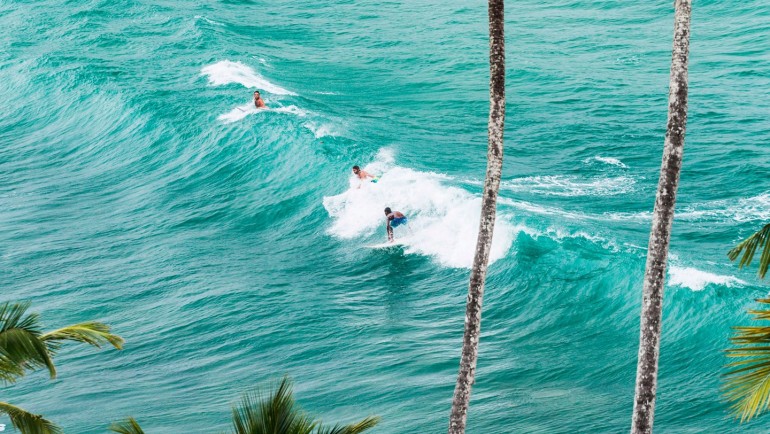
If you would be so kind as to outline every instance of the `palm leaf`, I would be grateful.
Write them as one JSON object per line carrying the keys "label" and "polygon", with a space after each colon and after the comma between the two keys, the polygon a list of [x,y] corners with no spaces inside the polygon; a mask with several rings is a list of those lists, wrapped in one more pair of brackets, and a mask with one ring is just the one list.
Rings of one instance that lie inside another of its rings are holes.
{"label": "palm leaf", "polygon": [[100,348],[102,344],[109,343],[119,350],[122,348],[124,341],[120,336],[110,333],[110,326],[99,322],[87,322],[69,326],[40,335],[40,339],[55,348],[58,343],[62,341],[75,341],[89,344]]}
{"label": "palm leaf", "polygon": [[55,368],[47,347],[40,339],[40,331],[38,325],[39,316],[34,313],[25,315],[30,303],[12,303],[6,302],[0,306],[0,369],[4,369],[4,373],[0,377],[6,378],[11,377],[17,378],[23,375],[24,370],[40,366],[46,367],[49,371],[51,378],[55,378],[56,374]]}
{"label": "palm leaf", "polygon": [[288,377],[284,377],[274,393],[265,396],[259,392],[248,393],[243,396],[239,405],[233,408],[233,426],[235,434],[310,434],[317,424],[310,418],[296,405],[292,391],[292,385]]}
{"label": "palm leaf", "polygon": [[111,431],[122,434],[144,434],[143,430],[136,420],[132,417],[128,417],[128,418],[122,421],[112,423],[108,428]]}
{"label": "palm leaf", "polygon": [[24,434],[61,434],[62,430],[57,426],[40,415],[30,413],[20,408],[4,402],[0,402],[0,414],[4,414],[8,415],[14,427]]}
{"label": "palm leaf", "polygon": [[[767,410],[770,406],[770,344],[770,326],[757,326],[753,327],[734,327],[735,335],[730,339],[735,347],[727,350],[727,356],[739,359],[725,366],[731,369],[724,374],[725,380],[723,388],[725,398],[732,403],[731,408],[735,416],[740,418],[742,422],[749,420],[759,413]],[[770,310],[750,310],[754,320],[770,320]],[[770,299],[758,299],[758,303],[770,304]]]}
{"label": "palm leaf", "polygon": [[6,357],[0,354],[0,381],[7,383],[12,383],[16,382],[16,380],[24,375],[24,369],[17,363],[15,363]]}
{"label": "palm leaf", "polygon": [[354,424],[344,426],[336,425],[334,427],[328,428],[319,427],[315,434],[359,434],[375,426],[379,423],[380,419],[379,417],[372,417],[370,416]]}
{"label": "palm leaf", "polygon": [[731,261],[736,259],[743,253],[739,263],[739,269],[746,265],[750,265],[758,249],[763,248],[759,261],[759,267],[758,274],[760,278],[764,278],[770,266],[770,242],[767,241],[770,236],[770,224],[766,224],[763,228],[740,243],[734,248],[728,252],[728,256]]}

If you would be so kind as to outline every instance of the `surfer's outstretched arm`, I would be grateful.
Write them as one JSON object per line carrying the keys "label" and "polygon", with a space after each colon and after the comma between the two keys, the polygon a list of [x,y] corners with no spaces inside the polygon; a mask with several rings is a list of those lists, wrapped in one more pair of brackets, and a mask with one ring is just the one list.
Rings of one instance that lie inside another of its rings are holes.
{"label": "surfer's outstretched arm", "polygon": [[390,224],[390,220],[388,220],[386,224],[387,226],[386,228],[389,242],[393,242],[394,240],[393,229]]}

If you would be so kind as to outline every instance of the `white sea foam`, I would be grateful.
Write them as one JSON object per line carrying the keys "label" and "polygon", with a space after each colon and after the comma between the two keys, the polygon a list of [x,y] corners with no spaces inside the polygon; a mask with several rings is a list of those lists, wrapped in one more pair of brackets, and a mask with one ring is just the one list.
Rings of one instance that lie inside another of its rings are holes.
{"label": "white sea foam", "polygon": [[[765,193],[754,197],[737,199],[721,200],[685,205],[678,205],[675,214],[675,220],[679,221],[714,222],[722,222],[730,220],[739,222],[765,221],[770,220],[770,193]],[[634,213],[628,213],[620,212],[603,214],[606,218],[612,220],[639,221],[643,222],[652,220],[652,211],[645,211]]]}
{"label": "white sea foam", "polygon": [[263,109],[256,108],[252,102],[250,102],[233,108],[232,110],[217,117],[217,119],[225,123],[230,123],[238,121],[250,115],[260,113],[273,112],[293,114],[301,117],[307,115],[308,112],[293,105],[282,107]]}
{"label": "white sea foam", "polygon": [[550,175],[518,178],[501,183],[501,189],[512,191],[521,191],[536,194],[555,196],[608,196],[628,193],[634,190],[636,182],[634,178],[625,176],[593,179],[585,179],[574,176]]}
{"label": "white sea foam", "polygon": [[641,63],[642,62],[642,58],[638,55],[628,55],[630,56],[625,56],[617,57],[615,61],[616,64],[627,65],[637,65]]}
{"label": "white sea foam", "polygon": [[730,287],[738,285],[745,285],[745,282],[733,276],[729,276],[719,275],[700,270],[690,267],[669,266],[669,278],[668,282],[669,286],[678,286],[688,288],[694,291],[700,291],[710,284],[715,284]]}
{"label": "white sea foam", "polygon": [[263,109],[257,109],[253,103],[250,102],[243,105],[233,108],[230,112],[220,115],[217,119],[225,123],[230,123],[235,122],[244,118],[249,115],[258,113],[265,110]]}
{"label": "white sea foam", "polygon": [[603,157],[598,155],[591,158],[588,158],[583,161],[585,163],[589,163],[594,161],[619,167],[625,169],[629,167],[618,159],[613,157]]}
{"label": "white sea foam", "polygon": [[524,201],[510,199],[502,197],[498,197],[498,203],[510,206],[530,213],[554,216],[559,216],[573,220],[587,220],[596,219],[598,217],[579,212],[567,211],[559,208],[544,206]]}
{"label": "white sea foam", "polygon": [[675,218],[685,220],[733,220],[739,222],[764,221],[770,220],[770,193],[764,193],[753,197],[738,199],[721,200],[687,206],[683,207],[681,212],[675,214]]}
{"label": "white sea foam", "polygon": [[[765,221],[770,220],[770,193],[765,193],[753,197],[705,202],[688,205],[677,205],[678,209],[675,213],[675,220],[681,221],[712,222],[720,222],[731,221],[742,222]],[[637,213],[605,213],[606,217],[611,220],[640,221],[649,221],[653,218],[651,210]]]}
{"label": "white sea foam", "polygon": [[[446,176],[418,171],[392,164],[392,153],[386,150],[380,153],[376,162],[366,166],[365,170],[381,177],[377,183],[361,183],[355,178],[351,178],[349,189],[342,194],[324,198],[324,206],[333,220],[328,230],[330,235],[343,239],[386,238],[383,208],[387,206],[404,213],[409,219],[408,228],[395,228],[396,236],[405,242],[405,252],[431,256],[443,265],[450,267],[470,267],[472,263],[479,223],[481,200],[463,189],[445,185]],[[494,239],[490,256],[490,263],[505,256],[510,249],[515,235],[521,228],[515,227],[500,214],[496,222]]]}
{"label": "white sea foam", "polygon": [[579,230],[575,231],[567,231],[561,228],[555,227],[550,227],[545,234],[557,240],[572,239],[584,239],[594,244],[602,246],[606,250],[614,252],[618,252],[621,250],[617,244],[614,241],[598,235]]}
{"label": "white sea foam", "polygon": [[312,122],[306,122],[303,126],[313,132],[316,138],[320,138],[332,136],[337,136],[338,132],[335,126],[331,124],[327,123],[320,123],[310,121]]}
{"label": "white sea foam", "polygon": [[285,106],[273,108],[270,108],[269,111],[273,111],[281,113],[287,113],[296,115],[302,117],[307,115],[309,112],[294,105],[288,105],[290,106]]}
{"label": "white sea foam", "polygon": [[237,83],[249,88],[255,88],[262,91],[278,95],[295,95],[297,94],[274,84],[258,74],[251,68],[239,62],[235,62],[224,60],[202,68],[201,75],[207,76],[210,84],[215,86],[233,83]]}
{"label": "white sea foam", "polygon": [[198,15],[197,15],[193,17],[197,20],[202,20],[208,23],[209,24],[219,26],[223,26],[223,24],[216,21],[210,19],[204,16]]}

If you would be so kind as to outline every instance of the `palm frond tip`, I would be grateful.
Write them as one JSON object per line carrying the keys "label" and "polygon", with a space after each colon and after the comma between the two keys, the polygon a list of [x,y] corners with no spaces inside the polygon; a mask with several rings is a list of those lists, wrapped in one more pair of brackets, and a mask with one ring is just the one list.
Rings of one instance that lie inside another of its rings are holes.
{"label": "palm frond tip", "polygon": [[110,326],[99,322],[86,322],[69,326],[56,330],[41,335],[41,340],[50,344],[57,343],[63,341],[72,341],[84,343],[98,347],[105,343],[109,343],[117,349],[121,349],[124,341],[120,336],[110,333]]}
{"label": "palm frond tip", "polygon": [[47,367],[51,378],[55,378],[56,372],[50,353],[45,343],[40,340],[39,316],[34,313],[26,315],[26,311],[29,307],[30,303],[13,303],[7,302],[0,305],[0,368],[3,372],[0,376],[6,380],[11,382],[17,378],[23,376],[25,370],[40,367]]}
{"label": "palm frond tip", "polygon": [[761,229],[740,243],[734,248],[728,252],[728,257],[732,262],[740,256],[739,268],[750,265],[757,251],[762,247],[762,252],[760,256],[758,274],[760,278],[764,278],[770,266],[770,242],[767,241],[770,237],[770,224],[767,224]]}
{"label": "palm frond tip", "polygon": [[356,423],[343,426],[339,425],[329,428],[319,427],[317,434],[359,434],[372,428],[378,424],[381,418],[377,417],[372,417],[370,416]]}
{"label": "palm frond tip", "polygon": [[[750,327],[734,327],[735,335],[730,339],[734,346],[726,351],[727,357],[738,359],[726,365],[729,369],[724,375],[723,393],[725,398],[731,403],[731,409],[735,416],[743,422],[751,419],[760,413],[770,408],[770,345],[770,326],[754,326]],[[766,320],[770,319],[770,310],[749,310],[755,321]],[[770,304],[770,299],[758,299],[759,304]]]}
{"label": "palm frond tip", "polygon": [[117,422],[112,423],[108,428],[111,431],[122,434],[144,434],[143,430],[136,420],[132,417],[128,417],[127,419]]}
{"label": "palm frond tip", "polygon": [[9,418],[13,426],[24,434],[61,434],[62,430],[58,426],[39,415],[28,412],[20,408],[4,402],[0,402],[0,414],[6,414]]}
{"label": "palm frond tip", "polygon": [[271,434],[275,433],[288,434],[359,434],[376,425],[379,421],[379,417],[369,417],[357,423],[346,425],[337,425],[327,428],[308,414],[297,405],[293,396],[291,379],[284,376],[280,383],[275,387],[273,392],[253,392],[245,394],[237,406],[233,408],[233,426],[235,434]]}
{"label": "palm frond tip", "polygon": [[284,377],[273,393],[258,391],[245,394],[242,398],[238,406],[233,408],[233,426],[235,434],[279,433],[296,434],[310,434],[317,424],[310,418],[297,406],[293,396],[291,379]]}

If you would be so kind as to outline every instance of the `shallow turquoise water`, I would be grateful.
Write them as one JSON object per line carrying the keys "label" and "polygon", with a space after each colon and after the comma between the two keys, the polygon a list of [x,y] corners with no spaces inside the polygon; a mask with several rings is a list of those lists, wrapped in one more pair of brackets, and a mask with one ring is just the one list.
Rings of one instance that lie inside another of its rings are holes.
{"label": "shallow turquoise water", "polygon": [[[485,165],[487,98],[486,10],[484,2],[223,1],[200,6],[168,1],[3,2],[0,11],[0,210],[1,300],[29,299],[50,328],[94,318],[108,323],[128,341],[123,352],[66,347],[58,358],[59,378],[51,383],[42,372],[2,391],[5,399],[56,420],[69,433],[102,433],[110,421],[134,414],[149,432],[215,432],[228,428],[230,404],[244,391],[288,372],[295,380],[300,404],[329,421],[348,421],[375,413],[384,418],[376,433],[444,433],[459,359],[468,270],[478,217],[478,199]],[[508,102],[504,179],[496,237],[485,302],[479,364],[467,431],[473,433],[627,432],[632,408],[644,257],[663,140],[673,17],[671,2],[525,1],[507,4]],[[765,3],[755,0],[739,3],[696,1],[692,29],[689,121],[665,303],[656,430],[662,432],[755,432],[766,419],[741,426],[729,418],[717,388],[731,326],[746,321],[745,309],[768,290],[748,271],[737,271],[724,252],[770,218],[768,178],[770,51]],[[381,210],[386,205],[407,213],[414,231],[401,251],[361,248],[384,240]],[[382,176],[380,183],[359,189],[347,179],[354,163]],[[272,111],[254,113],[247,107],[253,88],[261,89]]]}

